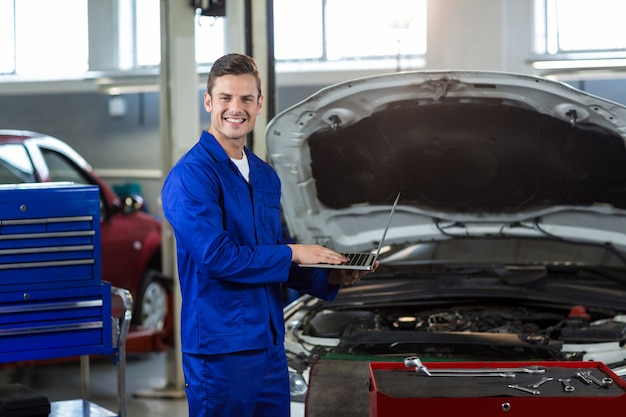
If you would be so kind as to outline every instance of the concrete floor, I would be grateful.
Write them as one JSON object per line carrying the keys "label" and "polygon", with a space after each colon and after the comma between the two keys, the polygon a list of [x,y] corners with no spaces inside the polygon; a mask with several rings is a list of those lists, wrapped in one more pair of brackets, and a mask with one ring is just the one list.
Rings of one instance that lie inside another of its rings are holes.
{"label": "concrete floor", "polygon": [[[127,359],[126,372],[126,417],[188,417],[187,404],[183,394],[179,391],[167,389],[167,353],[152,353],[129,356]],[[80,362],[76,361],[52,364],[40,364],[0,369],[0,385],[10,383],[20,383],[48,397],[53,402],[81,399],[81,381]],[[117,368],[110,359],[92,359],[89,364],[89,401],[117,415],[118,410],[117,383]]]}

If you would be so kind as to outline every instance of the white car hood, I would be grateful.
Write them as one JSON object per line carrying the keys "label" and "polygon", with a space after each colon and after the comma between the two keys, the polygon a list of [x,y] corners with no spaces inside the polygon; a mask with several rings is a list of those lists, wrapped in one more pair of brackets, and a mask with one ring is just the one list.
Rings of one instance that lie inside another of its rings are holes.
{"label": "white car hood", "polygon": [[283,190],[283,211],[291,235],[300,243],[319,243],[340,250],[370,250],[378,246],[395,194],[402,193],[385,244],[431,242],[459,237],[503,236],[542,237],[608,244],[622,252],[626,247],[626,110],[624,106],[576,90],[565,84],[526,75],[493,72],[447,71],[428,72],[417,71],[396,73],[359,79],[330,86],[274,117],[268,125],[266,135],[269,160],[281,178]]}

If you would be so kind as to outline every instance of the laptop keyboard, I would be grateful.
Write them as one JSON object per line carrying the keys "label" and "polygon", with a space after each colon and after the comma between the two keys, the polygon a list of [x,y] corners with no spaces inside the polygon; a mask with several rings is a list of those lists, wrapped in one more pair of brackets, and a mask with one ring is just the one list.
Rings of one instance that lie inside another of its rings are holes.
{"label": "laptop keyboard", "polygon": [[368,260],[373,256],[371,253],[343,253],[341,254],[350,260],[344,264],[348,265],[366,265],[368,264]]}

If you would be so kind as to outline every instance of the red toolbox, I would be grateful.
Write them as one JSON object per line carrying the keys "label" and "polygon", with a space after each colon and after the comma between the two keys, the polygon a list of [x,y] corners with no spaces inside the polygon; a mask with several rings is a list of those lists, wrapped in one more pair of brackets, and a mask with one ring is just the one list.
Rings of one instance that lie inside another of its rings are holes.
{"label": "red toolbox", "polygon": [[[370,362],[370,417],[451,416],[588,416],[599,412],[622,416],[626,411],[626,383],[601,362],[449,362],[423,363],[432,376],[396,362]],[[577,372],[589,372],[598,379],[609,378],[607,385],[602,386],[593,382],[587,383],[576,376]],[[527,387],[538,382],[543,378],[552,378],[535,389],[540,393],[532,393],[512,388],[508,385]],[[505,373],[499,370],[524,368],[533,369],[538,367],[546,369],[543,373],[531,373],[521,372]],[[491,376],[461,373],[474,369],[483,372],[488,370],[507,376]],[[566,392],[560,379],[569,379],[569,384],[575,388]],[[448,377],[450,371],[455,374]]]}

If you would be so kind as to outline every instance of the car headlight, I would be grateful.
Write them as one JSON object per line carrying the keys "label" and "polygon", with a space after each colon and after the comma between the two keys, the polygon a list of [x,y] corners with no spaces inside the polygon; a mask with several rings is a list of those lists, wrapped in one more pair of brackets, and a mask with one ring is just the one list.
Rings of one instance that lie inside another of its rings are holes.
{"label": "car headlight", "polygon": [[308,388],[307,384],[302,374],[289,370],[289,380],[291,401],[304,402]]}

